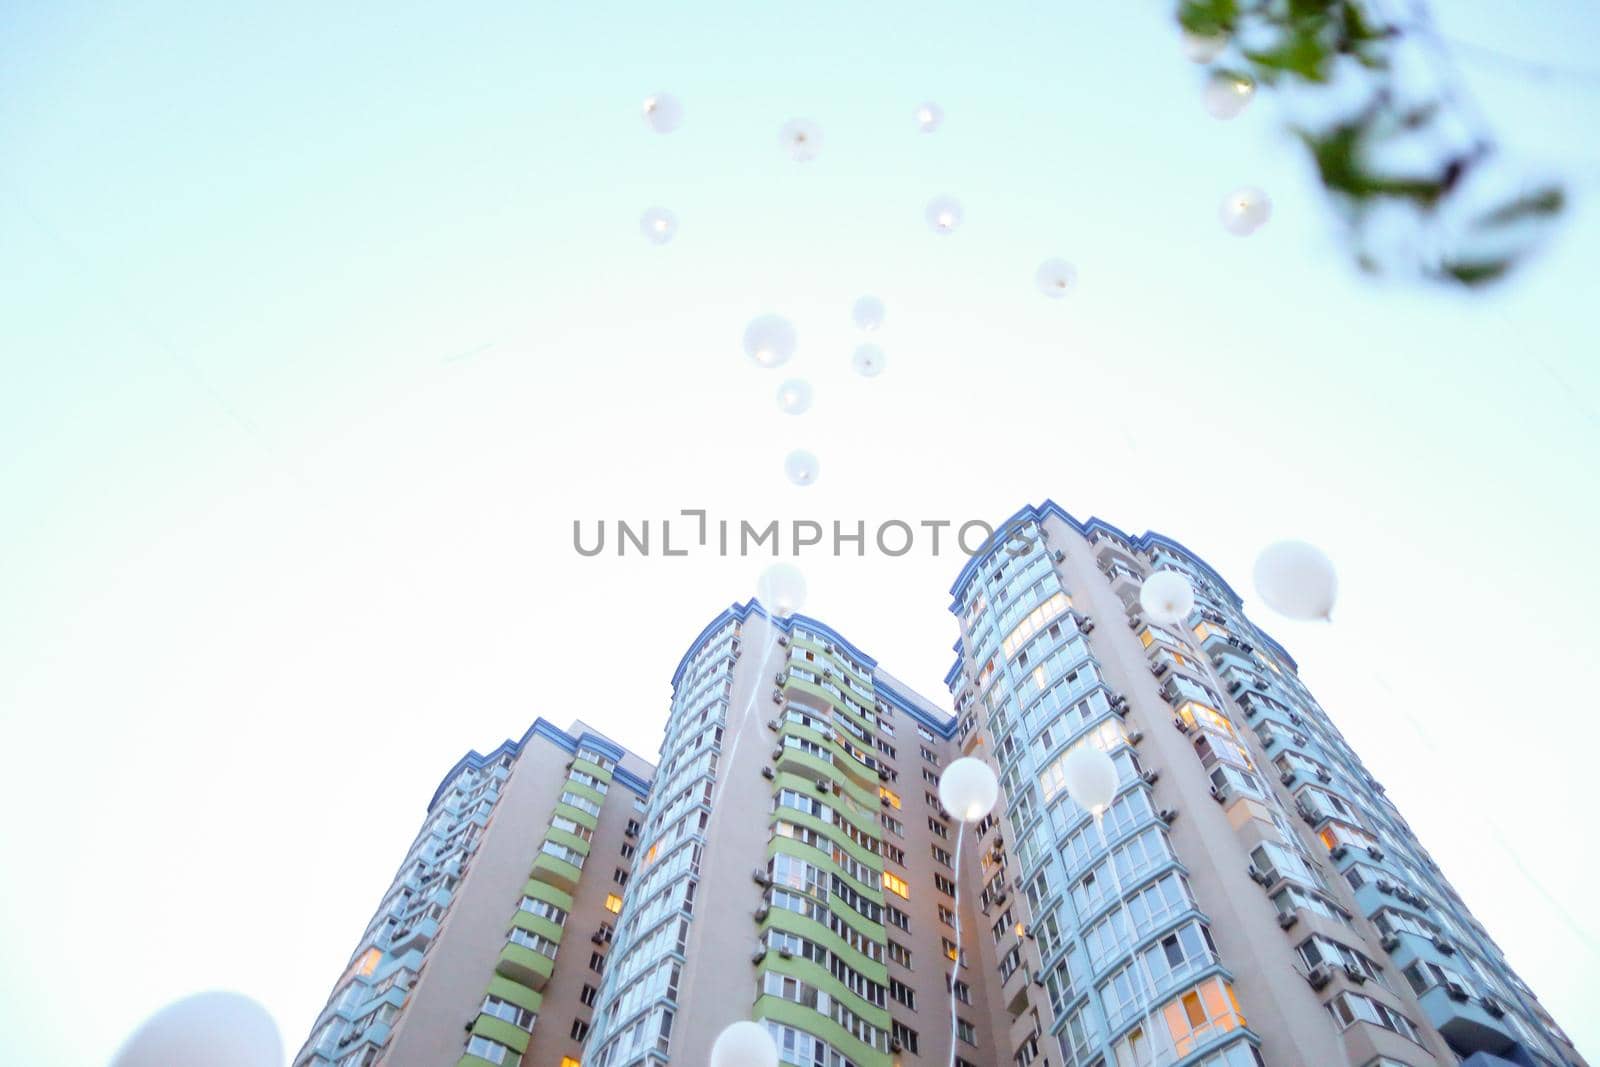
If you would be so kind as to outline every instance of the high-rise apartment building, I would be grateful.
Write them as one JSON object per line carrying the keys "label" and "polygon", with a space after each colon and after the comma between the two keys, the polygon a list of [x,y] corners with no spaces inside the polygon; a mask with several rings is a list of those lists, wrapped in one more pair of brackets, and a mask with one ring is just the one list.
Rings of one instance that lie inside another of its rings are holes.
{"label": "high-rise apartment building", "polygon": [[481,1067],[486,1064],[577,1067],[632,862],[652,767],[579,721],[565,732],[540,718],[519,741],[508,741],[487,755],[468,753],[448,772],[429,803],[427,817],[306,1042],[292,1061],[293,1067]]}
{"label": "high-rise apartment building", "polygon": [[[1425,1067],[1585,1067],[1585,1063],[1466,907],[1298,677],[1291,657],[1243,615],[1239,597],[1204,563],[1173,540],[1076,520],[1049,502],[1016,514],[991,550],[968,561],[951,590],[960,633],[948,682],[954,715],[913,692],[837,631],[809,617],[772,618],[757,604],[734,605],[706,626],[678,663],[657,771],[580,724],[565,732],[538,722],[521,741],[458,763],[430,804],[428,821],[294,1067],[520,1064],[524,1067],[701,1067],[718,1032],[737,1019],[763,1020],[787,1064],[803,1067]],[[942,767],[963,754],[989,761],[1002,783],[991,816],[963,829],[941,809],[936,791]],[[1107,751],[1121,776],[1115,801],[1099,820],[1075,805],[1065,787],[1066,756],[1083,744]],[[1139,584],[1159,569],[1180,570],[1195,586],[1195,612],[1181,625],[1159,626],[1139,613]]]}

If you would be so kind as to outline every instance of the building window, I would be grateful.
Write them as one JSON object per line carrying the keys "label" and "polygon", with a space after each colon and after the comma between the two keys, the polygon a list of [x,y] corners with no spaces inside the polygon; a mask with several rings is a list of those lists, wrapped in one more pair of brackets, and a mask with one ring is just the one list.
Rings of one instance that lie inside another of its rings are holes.
{"label": "building window", "polygon": [[586,1006],[593,1007],[597,1000],[597,988],[591,985],[584,984],[580,994],[580,1001]]}
{"label": "building window", "polygon": [[604,906],[610,912],[614,914],[619,913],[622,907],[622,897],[614,893],[607,895]]}
{"label": "building window", "polygon": [[613,878],[614,883],[618,885],[626,885],[629,879],[629,871],[623,868],[615,868]]}
{"label": "building window", "polygon": [[605,958],[603,954],[598,952],[592,952],[589,966],[592,971],[598,974],[603,972],[605,962]]}
{"label": "building window", "polygon": [[897,810],[901,808],[902,805],[900,797],[893,791],[884,786],[880,786],[879,791],[880,797],[888,802],[891,807]]}
{"label": "building window", "polygon": [[883,877],[884,888],[904,899],[909,899],[909,886],[904,880],[889,872],[884,872]]}
{"label": "building window", "polygon": [[898,1021],[892,1021],[892,1036],[894,1040],[899,1042],[904,1049],[913,1054],[918,1054],[918,1033]]}
{"label": "building window", "polygon": [[963,1042],[970,1045],[976,1045],[976,1030],[972,1023],[958,1017],[956,1029],[958,1038]]}
{"label": "building window", "polygon": [[475,1034],[467,1042],[467,1053],[495,1064],[502,1064],[519,1057],[509,1047]]}
{"label": "building window", "polygon": [[572,1040],[579,1041],[583,1041],[587,1036],[591,1025],[586,1021],[577,1018],[573,1023],[570,1029],[570,1036]]}
{"label": "building window", "polygon": [[480,1009],[483,1014],[506,1021],[523,1030],[531,1031],[536,1018],[534,1013],[520,1006],[492,995],[487,995]]}
{"label": "building window", "polygon": [[889,993],[898,1002],[915,1012],[915,993],[910,987],[890,976],[889,983]]}
{"label": "building window", "polygon": [[887,940],[887,955],[891,961],[908,970],[912,969],[912,957],[910,951],[898,943],[892,940]]}

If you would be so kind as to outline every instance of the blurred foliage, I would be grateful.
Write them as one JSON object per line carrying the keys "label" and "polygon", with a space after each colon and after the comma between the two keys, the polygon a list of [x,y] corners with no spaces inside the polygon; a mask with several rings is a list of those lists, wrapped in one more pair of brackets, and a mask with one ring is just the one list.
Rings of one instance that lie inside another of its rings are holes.
{"label": "blurred foliage", "polygon": [[[1323,97],[1320,113],[1333,101],[1333,117],[1296,121],[1294,128],[1348,232],[1357,265],[1373,273],[1401,266],[1450,283],[1477,287],[1505,277],[1532,252],[1566,204],[1560,185],[1506,188],[1498,147],[1440,59],[1445,51],[1420,4],[1413,4],[1410,23],[1375,18],[1372,6],[1355,0],[1178,0],[1178,20],[1188,35],[1213,42],[1212,68],[1300,98]],[[1417,75],[1431,58],[1433,71]]]}

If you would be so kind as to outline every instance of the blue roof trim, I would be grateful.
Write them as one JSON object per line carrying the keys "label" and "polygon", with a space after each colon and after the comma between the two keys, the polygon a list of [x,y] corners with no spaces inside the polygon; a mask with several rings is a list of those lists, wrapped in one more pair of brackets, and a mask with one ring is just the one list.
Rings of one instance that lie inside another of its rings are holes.
{"label": "blue roof trim", "polygon": [[[995,528],[999,532],[1018,522],[1039,521],[1052,516],[1058,518],[1085,537],[1098,530],[1113,534],[1143,550],[1155,545],[1169,548],[1189,558],[1223,589],[1232,602],[1233,607],[1243,609],[1243,600],[1227,581],[1199,555],[1175,539],[1148,530],[1143,535],[1131,535],[1108,521],[1093,516],[1081,522],[1049,498],[1037,506],[1024,506]],[[998,541],[989,552],[969,558],[949,590],[953,600],[949,610],[956,614],[967,585],[1004,544]],[[1282,645],[1263,631],[1252,621],[1262,640],[1298,672],[1298,664]]]}
{"label": "blue roof trim", "polygon": [[[509,739],[486,755],[472,749],[445,774],[428,803],[427,810],[431,812],[453,779],[466,768],[476,770],[493,763],[505,755],[518,755],[535,736],[549,741],[570,754],[575,754],[581,745],[589,745],[618,761],[626,754],[626,750],[610,739],[587,730],[576,737],[540,716],[534,721],[520,739],[514,741]],[[647,796],[651,783],[617,765],[612,771],[613,781],[620,783],[642,797]]]}

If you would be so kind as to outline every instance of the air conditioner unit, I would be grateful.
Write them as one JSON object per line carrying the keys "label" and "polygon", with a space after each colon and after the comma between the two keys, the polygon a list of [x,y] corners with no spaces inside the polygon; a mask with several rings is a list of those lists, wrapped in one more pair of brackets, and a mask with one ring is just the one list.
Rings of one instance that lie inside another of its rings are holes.
{"label": "air conditioner unit", "polygon": [[1454,1000],[1464,1002],[1470,999],[1470,993],[1466,988],[1458,983],[1452,981],[1446,983],[1445,987],[1447,995]]}
{"label": "air conditioner unit", "polygon": [[787,635],[781,634],[777,638],[778,646],[787,647],[791,641]]}
{"label": "air conditioner unit", "polygon": [[1332,976],[1328,968],[1321,963],[1308,969],[1305,977],[1314,990],[1321,990],[1330,982]]}
{"label": "air conditioner unit", "polygon": [[1263,680],[1258,679],[1253,683],[1256,690],[1265,692],[1268,687],[1267,683]]}
{"label": "air conditioner unit", "polygon": [[758,921],[762,921],[767,917],[770,911],[769,905],[763,903],[754,910],[754,918]]}
{"label": "air conditioner unit", "polygon": [[1158,817],[1163,822],[1170,825],[1176,819],[1178,814],[1176,810],[1172,808],[1165,808],[1158,811]]}
{"label": "air conditioner unit", "polygon": [[879,766],[876,773],[878,777],[881,781],[888,781],[890,777],[888,770]]}
{"label": "air conditioner unit", "polygon": [[1137,630],[1142,624],[1142,620],[1136,616],[1128,619],[1128,628],[1131,630]]}
{"label": "air conditioner unit", "polygon": [[1400,939],[1396,934],[1385,934],[1381,939],[1380,943],[1383,949],[1388,952],[1394,952],[1400,945]]}
{"label": "air conditioner unit", "polygon": [[1385,857],[1384,851],[1378,845],[1371,845],[1366,849],[1374,860],[1382,861]]}
{"label": "air conditioner unit", "polygon": [[751,962],[758,965],[765,957],[767,950],[766,945],[761,945],[751,952]]}
{"label": "air conditioner unit", "polygon": [[1342,844],[1340,844],[1331,849],[1329,854],[1332,859],[1336,861],[1343,860],[1348,853],[1348,847]]}
{"label": "air conditioner unit", "polygon": [[827,778],[818,778],[816,781],[816,788],[822,792],[831,792],[832,788],[832,784]]}
{"label": "air conditioner unit", "polygon": [[1064,550],[1057,548],[1052,553],[1052,558],[1056,563],[1064,562],[1065,558]]}
{"label": "air conditioner unit", "polygon": [[1083,616],[1079,621],[1078,625],[1081,632],[1085,634],[1089,634],[1093,632],[1095,625],[1092,619],[1087,616]]}
{"label": "air conditioner unit", "polygon": [[891,1038],[889,1046],[890,1051],[897,1054],[903,1051],[903,1043],[897,1038]]}
{"label": "air conditioner unit", "polygon": [[1227,789],[1213,784],[1208,790],[1213,800],[1220,804],[1225,803],[1227,799]]}
{"label": "air conditioner unit", "polygon": [[774,684],[780,686],[784,685],[787,680],[787,671],[778,671],[774,677]]}
{"label": "air conditioner unit", "polygon": [[772,702],[775,704],[782,704],[784,698],[781,690],[777,689],[773,689],[771,696]]}
{"label": "air conditioner unit", "polygon": [[767,721],[767,726],[770,730],[777,731],[781,729],[782,724],[780,720],[775,718]]}
{"label": "air conditioner unit", "polygon": [[1152,675],[1158,678],[1168,670],[1168,665],[1164,662],[1151,663],[1149,668]]}
{"label": "air conditioner unit", "polygon": [[791,959],[793,955],[792,951],[788,948],[781,945],[778,949],[778,955],[783,959]]}
{"label": "air conditioner unit", "polygon": [[880,796],[880,806],[887,808],[891,806],[890,799],[886,796]]}
{"label": "air conditioner unit", "polygon": [[1486,995],[1481,998],[1482,1006],[1487,1013],[1494,1017],[1499,1018],[1505,1015],[1504,1008],[1492,997]]}
{"label": "air conditioner unit", "polygon": [[1332,781],[1332,774],[1324,768],[1319,768],[1316,773],[1317,778],[1322,782],[1327,783]]}
{"label": "air conditioner unit", "polygon": [[1345,964],[1343,968],[1346,976],[1348,980],[1357,985],[1364,984],[1367,979],[1367,975],[1358,967],[1352,964]]}
{"label": "air conditioner unit", "polygon": [[1172,720],[1174,727],[1178,729],[1181,733],[1188,734],[1191,729],[1190,725],[1181,717],[1175,715]]}
{"label": "air conditioner unit", "polygon": [[591,942],[597,945],[603,945],[606,939],[603,933],[598,931],[591,935]]}
{"label": "air conditioner unit", "polygon": [[1127,733],[1126,738],[1129,744],[1136,747],[1144,738],[1142,731],[1135,729]]}
{"label": "air conditioner unit", "polygon": [[1455,954],[1456,950],[1453,944],[1448,940],[1442,937],[1436,937],[1433,941],[1435,948],[1442,953],[1447,955],[1451,955]]}
{"label": "air conditioner unit", "polygon": [[776,761],[782,758],[784,749],[781,745],[772,751],[771,758]]}
{"label": "air conditioner unit", "polygon": [[1296,772],[1293,768],[1283,772],[1280,776],[1280,780],[1284,786],[1292,785],[1296,777]]}
{"label": "air conditioner unit", "polygon": [[1142,780],[1150,785],[1154,785],[1158,781],[1160,776],[1159,771],[1152,769],[1147,769],[1141,773]]}
{"label": "air conditioner unit", "polygon": [[770,886],[772,883],[771,879],[765,868],[758,867],[752,870],[752,879],[755,883],[764,887]]}
{"label": "air conditioner unit", "polygon": [[1292,913],[1281,914],[1278,919],[1278,924],[1282,929],[1287,930],[1294,926],[1298,920],[1298,915]]}
{"label": "air conditioner unit", "polygon": [[775,771],[773,767],[769,766],[764,766],[762,769],[762,774],[764,778],[771,780],[775,779]]}

